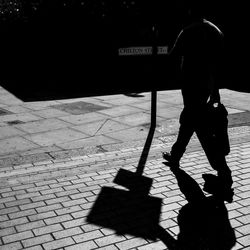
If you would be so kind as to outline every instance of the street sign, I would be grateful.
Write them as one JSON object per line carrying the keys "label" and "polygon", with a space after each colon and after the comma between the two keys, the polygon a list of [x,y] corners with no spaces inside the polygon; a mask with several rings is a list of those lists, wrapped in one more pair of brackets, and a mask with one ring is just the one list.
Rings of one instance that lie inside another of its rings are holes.
{"label": "street sign", "polygon": [[[145,47],[135,47],[119,48],[118,52],[119,54],[119,56],[123,56],[140,55],[152,55],[152,50],[153,50],[152,46],[149,46]],[[158,46],[157,49],[157,54],[167,54],[168,52],[168,47],[166,46]]]}

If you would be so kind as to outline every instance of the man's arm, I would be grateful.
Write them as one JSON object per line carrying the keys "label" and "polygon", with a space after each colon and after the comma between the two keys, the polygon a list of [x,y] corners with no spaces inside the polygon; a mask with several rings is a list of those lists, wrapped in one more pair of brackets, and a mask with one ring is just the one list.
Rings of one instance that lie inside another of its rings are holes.
{"label": "man's arm", "polygon": [[177,58],[183,56],[183,43],[184,35],[183,31],[181,31],[178,36],[171,50],[169,51],[168,56],[171,58]]}
{"label": "man's arm", "polygon": [[220,97],[219,88],[215,87],[212,92],[211,96],[210,97],[210,102],[213,103],[220,103]]}
{"label": "man's arm", "polygon": [[220,97],[219,88],[218,84],[216,80],[216,77],[212,76],[211,77],[211,87],[209,99],[209,103],[213,104],[216,103],[220,103]]}

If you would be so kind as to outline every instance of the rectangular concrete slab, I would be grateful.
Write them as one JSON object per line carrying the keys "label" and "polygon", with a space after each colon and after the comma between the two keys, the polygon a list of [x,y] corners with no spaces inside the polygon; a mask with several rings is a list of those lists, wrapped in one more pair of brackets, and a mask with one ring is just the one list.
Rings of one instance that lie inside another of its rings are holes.
{"label": "rectangular concrete slab", "polygon": [[96,135],[105,134],[111,132],[117,131],[129,128],[129,126],[109,119],[104,119],[106,120],[102,120],[95,122],[94,122],[72,127],[76,130],[80,131],[84,133],[92,136]]}
{"label": "rectangular concrete slab", "polygon": [[[142,109],[146,111],[151,112],[151,103],[150,101],[146,101],[144,102],[136,103],[128,104],[131,106]],[[157,103],[157,111],[159,108],[163,108],[167,109],[169,107],[173,107],[173,105],[168,103],[164,102],[158,100]]]}
{"label": "rectangular concrete slab", "polygon": [[[127,142],[133,140],[133,141],[137,140],[141,140],[146,139],[148,135],[148,131],[149,129],[145,127],[133,127],[135,128],[126,129],[121,131],[117,131],[112,133],[105,134],[111,138],[122,141],[123,142]],[[154,135],[156,136],[157,134],[157,130]]]}
{"label": "rectangular concrete slab", "polygon": [[158,108],[157,111],[157,116],[169,119],[170,118],[179,117],[182,110],[181,108],[173,107],[169,107],[165,108]]}
{"label": "rectangular concrete slab", "polygon": [[22,106],[23,105],[12,105],[14,106],[9,106],[5,107],[5,109],[13,113],[21,113],[30,112],[31,110]]}
{"label": "rectangular concrete slab", "polygon": [[25,138],[41,146],[46,146],[57,145],[61,143],[68,142],[88,137],[84,134],[68,128],[64,128],[66,129],[60,129],[48,132],[39,133],[31,135],[26,135]]}
{"label": "rectangular concrete slab", "polygon": [[45,109],[50,106],[53,105],[59,104],[58,103],[58,101],[54,100],[50,101],[45,101],[31,102],[27,102],[23,103],[23,105],[21,106],[28,108],[32,110],[40,110]]}
{"label": "rectangular concrete slab", "polygon": [[18,120],[24,122],[36,121],[41,119],[41,117],[34,115],[30,113],[20,113],[18,114],[12,114],[8,115],[0,116],[0,122],[7,122],[5,123],[12,121]]}
{"label": "rectangular concrete slab", "polygon": [[135,113],[141,112],[141,109],[133,108],[135,107],[125,106],[116,106],[118,107],[111,108],[104,110],[99,111],[99,113],[100,113],[114,117],[125,115],[127,115]]}
{"label": "rectangular concrete slab", "polygon": [[10,137],[21,135],[25,134],[24,132],[13,127],[7,126],[3,126],[5,127],[0,127],[0,139]]}
{"label": "rectangular concrete slab", "polygon": [[77,115],[91,112],[95,112],[100,110],[107,109],[107,107],[96,104],[86,102],[82,101],[78,101],[76,102],[60,104],[54,105],[50,107],[52,107],[59,110],[64,111],[68,113]]}
{"label": "rectangular concrete slab", "polygon": [[88,113],[86,114],[76,115],[72,115],[61,117],[59,118],[62,120],[70,123],[76,125],[92,122],[109,118],[109,116],[103,114],[97,113]]}
{"label": "rectangular concrete slab", "polygon": [[24,151],[36,148],[39,146],[34,143],[21,137],[12,137],[10,138],[0,140],[0,155],[7,154],[15,153],[19,151]]}
{"label": "rectangular concrete slab", "polygon": [[116,99],[106,100],[105,99],[105,103],[111,104],[114,105],[125,105],[141,102],[145,101],[144,97],[140,97],[136,98],[126,96],[122,96],[122,97]]}
{"label": "rectangular concrete slab", "polygon": [[90,137],[73,141],[72,142],[60,143],[57,145],[61,148],[64,149],[71,149],[89,147],[94,146],[107,145],[105,144],[119,143],[120,141],[114,138],[112,138],[102,135],[97,135],[99,136]]}
{"label": "rectangular concrete slab", "polygon": [[72,124],[70,124],[61,120],[54,118],[50,119],[42,119],[38,121],[30,122],[24,124],[16,125],[16,127],[28,133],[36,133],[49,131],[63,128],[67,127]]}
{"label": "rectangular concrete slab", "polygon": [[52,108],[45,108],[47,109],[43,109],[38,111],[34,111],[33,114],[37,115],[43,118],[53,118],[63,116],[69,115],[69,113],[56,109]]}
{"label": "rectangular concrete slab", "polygon": [[[144,112],[139,112],[141,113],[137,113],[124,116],[120,116],[113,119],[114,120],[118,122],[132,126],[138,126],[146,124],[149,124],[151,121],[151,114]],[[158,117],[157,116],[157,120],[161,121],[164,118]]]}

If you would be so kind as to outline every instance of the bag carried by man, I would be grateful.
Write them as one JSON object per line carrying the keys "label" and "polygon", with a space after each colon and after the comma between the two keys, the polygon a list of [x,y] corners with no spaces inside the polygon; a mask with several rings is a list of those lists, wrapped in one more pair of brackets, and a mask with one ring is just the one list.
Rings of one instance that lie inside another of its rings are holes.
{"label": "bag carried by man", "polygon": [[207,126],[209,126],[211,131],[214,142],[214,144],[224,155],[228,155],[230,152],[230,146],[228,132],[228,113],[224,105],[220,102],[216,103],[207,103],[207,117],[208,122]]}

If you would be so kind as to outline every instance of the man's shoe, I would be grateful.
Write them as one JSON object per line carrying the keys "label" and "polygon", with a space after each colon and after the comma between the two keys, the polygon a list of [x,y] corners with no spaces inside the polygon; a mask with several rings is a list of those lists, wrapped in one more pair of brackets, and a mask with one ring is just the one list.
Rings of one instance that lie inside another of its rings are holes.
{"label": "man's shoe", "polygon": [[212,174],[203,174],[202,176],[205,181],[203,189],[204,191],[213,195],[216,199],[229,202],[229,203],[233,203],[234,189],[230,187],[232,186],[225,185],[222,183],[218,177]]}
{"label": "man's shoe", "polygon": [[169,152],[164,152],[163,151],[162,156],[165,160],[169,162],[169,164],[174,165],[178,165],[179,167],[179,160],[175,159]]}

